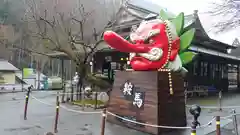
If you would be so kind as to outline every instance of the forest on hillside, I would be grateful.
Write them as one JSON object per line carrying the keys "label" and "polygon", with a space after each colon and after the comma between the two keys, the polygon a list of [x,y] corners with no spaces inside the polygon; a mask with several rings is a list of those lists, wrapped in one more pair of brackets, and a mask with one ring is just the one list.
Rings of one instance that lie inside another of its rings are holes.
{"label": "forest on hillside", "polygon": [[[45,54],[56,51],[64,52],[69,56],[72,61],[71,63],[81,63],[80,57],[88,60],[96,51],[102,49],[98,44],[102,43],[101,36],[102,32],[110,25],[113,23],[120,8],[123,1],[117,0],[67,0],[0,0],[0,59],[4,59],[9,61],[18,68],[20,69],[31,66],[39,69],[45,74],[58,75],[64,70],[64,74],[68,76],[75,71],[75,65],[70,66],[69,61],[64,61],[65,68],[61,69],[61,63],[59,59],[51,59],[47,56]],[[81,53],[75,53],[76,50]],[[85,52],[85,56],[81,56],[84,54]]]}

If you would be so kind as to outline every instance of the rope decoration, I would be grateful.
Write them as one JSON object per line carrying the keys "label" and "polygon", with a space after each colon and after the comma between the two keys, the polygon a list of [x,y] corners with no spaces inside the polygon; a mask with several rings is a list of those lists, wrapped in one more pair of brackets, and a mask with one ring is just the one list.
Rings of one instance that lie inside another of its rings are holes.
{"label": "rope decoration", "polygon": [[[107,116],[105,113],[104,115],[102,111],[96,111],[90,112],[80,111],[68,108],[66,106],[60,105],[60,109],[61,108],[67,111],[81,114],[101,114],[105,116],[103,117],[107,117],[109,115],[113,116],[125,121],[133,123],[140,125],[151,127],[161,128],[170,129],[191,129],[191,127],[185,126],[187,127],[183,127],[169,126],[157,125],[145,123],[139,122],[125,118],[111,112],[107,111]],[[212,123],[213,122],[215,121],[215,117],[213,117],[209,122],[203,125],[198,127],[198,129],[203,128],[209,127]],[[56,105],[48,103],[43,101],[39,99],[34,96],[31,96],[32,98],[41,103],[49,106],[53,106],[53,107]],[[238,115],[237,114],[234,114],[227,116],[221,118],[225,119],[229,118],[234,115]]]}

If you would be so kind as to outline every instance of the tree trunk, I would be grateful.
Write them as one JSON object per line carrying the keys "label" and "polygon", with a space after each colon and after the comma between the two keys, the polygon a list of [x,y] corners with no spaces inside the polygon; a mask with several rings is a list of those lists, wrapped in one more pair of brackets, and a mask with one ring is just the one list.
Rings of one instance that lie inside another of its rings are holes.
{"label": "tree trunk", "polygon": [[73,102],[74,98],[74,89],[72,83],[71,84],[71,102]]}
{"label": "tree trunk", "polygon": [[81,67],[79,67],[77,71],[78,71],[79,81],[78,82],[79,86],[78,87],[78,92],[80,93],[77,93],[78,100],[81,100],[82,98],[82,94],[84,86],[84,81],[86,80],[84,80],[86,76],[87,72],[86,74],[87,70],[85,66],[85,63],[81,63],[81,65],[80,63]]}
{"label": "tree trunk", "polygon": [[82,92],[83,84],[83,80],[80,74],[78,85],[77,88],[77,100],[81,100],[82,98]]}

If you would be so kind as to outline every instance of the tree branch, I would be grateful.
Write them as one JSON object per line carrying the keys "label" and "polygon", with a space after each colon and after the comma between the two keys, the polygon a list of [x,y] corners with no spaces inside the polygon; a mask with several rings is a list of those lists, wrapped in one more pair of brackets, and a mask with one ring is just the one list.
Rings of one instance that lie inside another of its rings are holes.
{"label": "tree branch", "polygon": [[214,25],[213,26],[218,29],[217,30],[216,33],[230,30],[239,26],[240,22],[240,3],[233,0],[222,0],[221,2],[217,3],[212,3],[213,7],[214,6],[211,11],[208,12],[209,14],[213,16],[217,16],[222,18],[222,20],[218,21],[218,23]]}

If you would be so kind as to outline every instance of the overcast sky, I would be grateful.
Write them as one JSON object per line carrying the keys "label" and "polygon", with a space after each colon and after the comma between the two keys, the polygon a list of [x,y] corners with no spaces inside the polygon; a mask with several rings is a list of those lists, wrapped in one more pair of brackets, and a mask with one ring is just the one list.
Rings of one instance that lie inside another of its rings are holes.
{"label": "overcast sky", "polygon": [[[167,10],[171,11],[171,12],[176,14],[180,12],[184,12],[185,14],[189,14],[193,13],[193,10],[198,10],[200,19],[204,28],[208,33],[209,36],[214,39],[221,41],[225,43],[232,44],[233,40],[237,37],[237,38],[240,37],[240,27],[236,29],[231,30],[227,32],[217,34],[215,33],[211,30],[211,26],[220,18],[211,16],[207,13],[206,12],[210,10],[212,7],[214,2],[218,2],[222,0],[149,0],[152,1],[154,3],[158,4],[163,7],[167,8]],[[238,30],[238,34],[237,32]]]}

